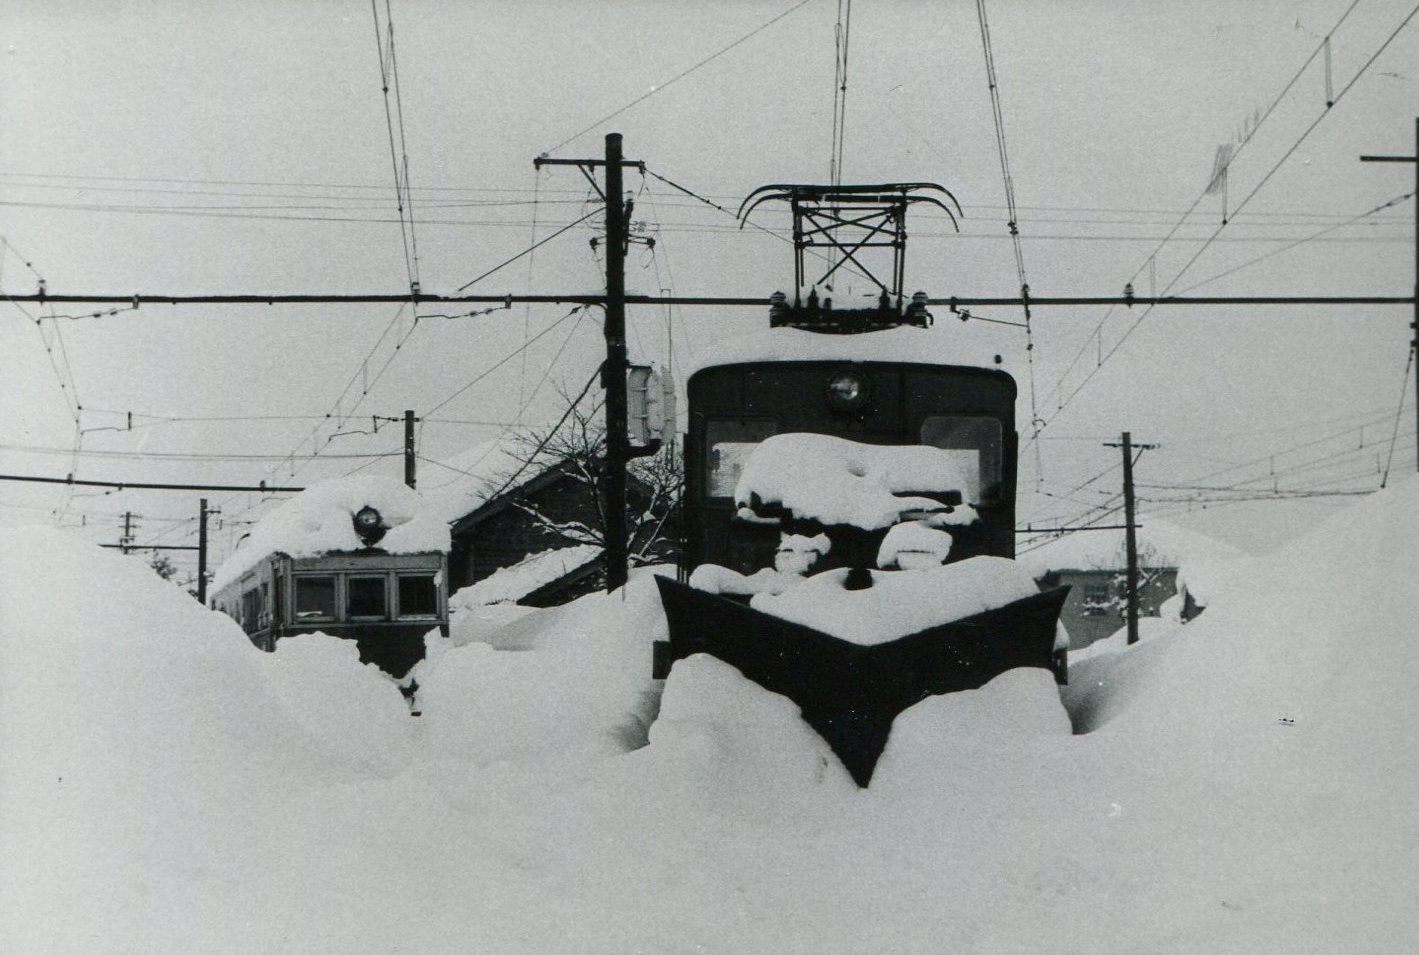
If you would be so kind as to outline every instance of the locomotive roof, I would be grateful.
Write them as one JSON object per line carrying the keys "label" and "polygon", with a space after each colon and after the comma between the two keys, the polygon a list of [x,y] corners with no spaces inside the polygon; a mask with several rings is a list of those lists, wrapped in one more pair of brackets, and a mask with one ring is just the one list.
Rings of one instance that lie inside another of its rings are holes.
{"label": "locomotive roof", "polygon": [[279,552],[297,558],[344,552],[359,552],[367,549],[354,530],[353,515],[367,505],[378,510],[388,530],[377,546],[389,554],[444,552],[449,550],[449,529],[437,510],[427,506],[420,494],[393,478],[365,475],[356,475],[315,483],[264,516],[215,573],[211,590],[216,593],[267,557]]}
{"label": "locomotive roof", "polygon": [[1004,355],[974,335],[967,336],[940,329],[901,327],[856,334],[826,334],[785,327],[772,329],[729,341],[692,361],[686,372],[687,379],[700,371],[717,367],[772,361],[836,361],[908,363],[970,367],[1005,373],[1006,369],[996,360]]}

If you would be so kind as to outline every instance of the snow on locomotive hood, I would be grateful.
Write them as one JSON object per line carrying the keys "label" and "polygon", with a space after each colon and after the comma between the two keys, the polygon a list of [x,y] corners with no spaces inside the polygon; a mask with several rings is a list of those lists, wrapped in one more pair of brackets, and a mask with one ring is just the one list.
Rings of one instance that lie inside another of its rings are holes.
{"label": "snow on locomotive hood", "polygon": [[791,433],[767,437],[748,457],[734,494],[738,506],[780,505],[799,519],[815,520],[827,525],[844,524],[871,531],[894,525],[909,511],[930,512],[929,523],[938,526],[973,522],[976,517],[974,509],[964,505],[949,510],[940,502],[926,497],[903,497],[899,494],[960,491],[964,500],[974,500],[978,493],[978,479],[967,473],[955,452],[928,446],[867,445],[825,434]]}
{"label": "snow on locomotive hood", "polygon": [[828,334],[787,327],[776,328],[730,340],[698,355],[683,372],[687,380],[699,371],[715,367],[766,361],[796,361],[895,362],[939,364],[1003,370],[1004,348],[983,340],[981,334],[952,334],[956,330],[923,329],[904,326],[854,334]]}
{"label": "snow on locomotive hood", "polygon": [[377,545],[380,550],[390,554],[444,552],[450,549],[449,527],[417,492],[393,478],[359,475],[319,482],[305,489],[262,518],[215,574],[211,589],[215,593],[266,557],[279,552],[298,559],[333,552],[358,552],[368,549],[355,530],[354,515],[369,506],[378,511],[386,532]]}

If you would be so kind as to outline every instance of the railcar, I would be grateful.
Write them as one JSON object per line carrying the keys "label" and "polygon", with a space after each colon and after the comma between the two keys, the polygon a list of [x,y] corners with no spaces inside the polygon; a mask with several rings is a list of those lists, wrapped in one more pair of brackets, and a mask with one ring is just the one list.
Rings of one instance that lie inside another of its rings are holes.
{"label": "railcar", "polygon": [[433,628],[448,636],[447,559],[446,552],[390,553],[377,546],[382,520],[375,508],[366,507],[352,517],[364,548],[295,557],[278,551],[262,556],[213,596],[211,606],[236,620],[256,647],[272,653],[281,638],[318,631],[355,642],[362,662],[376,665],[400,679],[424,656],[424,636]]}

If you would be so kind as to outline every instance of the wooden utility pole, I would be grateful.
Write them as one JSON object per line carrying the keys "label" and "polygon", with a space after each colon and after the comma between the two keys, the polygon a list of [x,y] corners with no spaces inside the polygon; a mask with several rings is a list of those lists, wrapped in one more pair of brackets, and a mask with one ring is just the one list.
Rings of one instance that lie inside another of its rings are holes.
{"label": "wooden utility pole", "polygon": [[200,604],[206,605],[207,581],[208,518],[210,512],[208,508],[208,498],[200,498],[199,511],[199,533],[197,583],[197,598]]}
{"label": "wooden utility pole", "polygon": [[605,171],[605,188],[602,195],[605,205],[606,294],[604,298],[606,357],[601,370],[602,384],[606,392],[605,411],[605,434],[606,450],[602,481],[607,579],[607,591],[611,592],[625,585],[627,580],[628,542],[626,536],[626,466],[633,455],[628,436],[626,379],[628,366],[625,336],[625,306],[624,256],[629,239],[623,189],[622,167],[631,166],[644,170],[643,163],[624,160],[621,133],[608,133],[605,138],[605,160],[536,158],[533,165],[575,165],[601,191],[589,170],[600,165]]}
{"label": "wooden utility pole", "polygon": [[132,523],[133,515],[131,511],[126,511],[124,515],[124,531],[120,543],[122,552],[126,554],[129,552],[129,546],[132,542]]}
{"label": "wooden utility pole", "polygon": [[404,413],[404,481],[409,488],[413,489],[416,485],[415,443],[415,423],[419,420],[415,418],[413,410],[406,409]]}
{"label": "wooden utility pole", "polygon": [[1121,447],[1123,456],[1123,486],[1125,502],[1125,519],[1127,574],[1127,644],[1138,643],[1138,606],[1139,572],[1137,552],[1135,510],[1135,495],[1133,478],[1134,450],[1142,451],[1159,447],[1155,444],[1132,444],[1131,432],[1122,432],[1120,443],[1106,443],[1106,447]]}
{"label": "wooden utility pole", "polygon": [[1382,162],[1409,163],[1415,165],[1415,191],[1411,195],[1415,208],[1415,244],[1413,316],[1410,324],[1411,332],[1410,348],[1413,353],[1413,362],[1415,378],[1416,444],[1416,468],[1419,469],[1419,117],[1415,119],[1415,154],[1410,156],[1384,155],[1361,155],[1360,162]]}

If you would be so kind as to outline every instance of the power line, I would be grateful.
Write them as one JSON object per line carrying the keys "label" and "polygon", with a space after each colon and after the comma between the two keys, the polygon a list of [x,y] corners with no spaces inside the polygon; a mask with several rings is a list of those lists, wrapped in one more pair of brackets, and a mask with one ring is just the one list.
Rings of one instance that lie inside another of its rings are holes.
{"label": "power line", "polygon": [[1187,287],[1179,294],[1185,294],[1189,292],[1304,244],[1316,240],[1330,233],[1373,215],[1381,210],[1395,206],[1415,196],[1414,191],[1396,197],[1348,219],[1322,229],[1312,234],[1234,266]]}
{"label": "power line", "polygon": [[794,5],[742,36],[667,80],[653,86],[645,93],[609,113],[548,149],[543,155],[551,154],[612,119],[622,114],[708,64],[804,6],[812,0],[800,0]]}
{"label": "power line", "polygon": [[[1226,175],[1231,166],[1309,66],[1324,49],[1328,49],[1329,39],[1345,22],[1360,0],[1353,0],[1321,42],[1286,84],[1281,91],[1224,162],[1213,178]],[[1098,362],[1076,389],[1061,402],[1057,410],[1044,424],[1050,423],[1069,405],[1082,388],[1088,384],[1103,365],[1131,335],[1152,311],[1149,307],[1125,331],[1122,337],[1112,346],[1107,355],[1101,355]],[[1301,136],[1291,148],[1287,150],[1261,181],[1233,211],[1234,215],[1247,205],[1262,186],[1328,113],[1331,106],[1340,99],[1338,95]],[[1138,267],[1128,281],[1129,287],[1151,263],[1155,263],[1157,254],[1211,189],[1211,182],[1197,197],[1184,215],[1148,258]],[[1198,258],[1218,237],[1228,220],[1225,212],[1222,224],[1174,276],[1164,294],[1174,286]],[[1101,336],[1101,330],[1115,309],[1110,307],[1089,338],[1085,340],[1085,346],[1096,336]],[[1084,349],[1079,352],[1048,394],[1058,391]],[[1373,56],[1341,92],[1342,97],[1373,61]],[[1374,55],[1382,52],[1392,39],[1393,34]],[[1408,20],[1407,16],[1400,26],[1400,30]]]}
{"label": "power line", "polygon": [[1393,431],[1391,437],[1389,451],[1380,484],[1381,488],[1386,488],[1395,449],[1399,425],[1404,409],[1404,400],[1407,388],[1409,372],[1413,365],[1415,357],[1416,347],[1411,345],[1402,378],[1398,406],[1395,413]]}
{"label": "power line", "polygon": [[477,384],[547,334],[583,310],[587,306],[579,305],[520,346],[509,353],[442,400],[429,408],[426,413],[433,414]]}
{"label": "power line", "polygon": [[[532,253],[539,247],[589,219],[601,211],[599,208],[594,208],[590,212],[567,224],[540,240],[534,242],[528,247],[457,288],[461,292],[485,278],[523,257]],[[534,217],[533,224],[534,229],[536,223]]]}
{"label": "power line", "polygon": [[[108,457],[135,460],[151,459],[160,460],[205,461],[235,461],[239,460],[276,461],[286,461],[291,459],[290,455],[244,453],[168,452],[132,451],[98,449],[85,449],[77,451],[71,448],[62,448],[26,445],[12,445],[0,444],[0,452],[27,454],[54,455],[89,457]],[[397,457],[403,452],[383,452],[379,453],[327,455],[327,459],[355,459]]]}
{"label": "power line", "polygon": [[27,475],[0,474],[0,481],[44,483],[79,486],[107,487],[121,489],[148,489],[171,490],[248,492],[271,493],[294,493],[305,489],[299,487],[266,486],[263,482],[260,486],[173,483],[160,483],[125,481],[108,481],[79,479],[69,476],[62,478]]}
{"label": "power line", "polygon": [[1036,461],[1036,485],[1043,482],[1042,456],[1038,435],[1043,422],[1039,414],[1035,373],[1029,290],[1021,242],[1013,181],[1010,169],[1002,108],[988,22],[985,0],[975,0],[980,30],[998,154],[1007,209],[1007,226],[1013,249],[1018,283],[1022,299],[1028,376],[1032,437]]}

